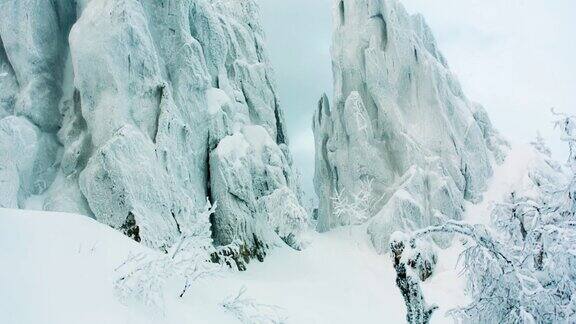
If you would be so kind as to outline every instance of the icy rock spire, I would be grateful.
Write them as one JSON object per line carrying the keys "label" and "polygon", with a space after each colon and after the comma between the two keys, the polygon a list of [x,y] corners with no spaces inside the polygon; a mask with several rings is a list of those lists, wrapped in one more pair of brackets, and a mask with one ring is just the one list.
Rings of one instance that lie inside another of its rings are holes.
{"label": "icy rock spire", "polygon": [[464,200],[479,201],[492,173],[492,160],[503,161],[506,144],[492,127],[484,109],[466,98],[457,79],[451,74],[445,59],[439,51],[430,29],[420,15],[409,15],[397,0],[334,0],[334,25],[332,53],[334,82],[334,100],[331,106],[325,95],[320,101],[313,122],[316,148],[315,188],[320,199],[318,229],[324,231],[346,223],[346,219],[335,219],[333,211],[333,198],[336,193],[352,195],[368,182],[372,184],[375,203],[374,216],[369,222],[368,231],[376,248],[383,253],[387,246],[390,234],[398,230],[428,226],[442,218],[461,219]]}
{"label": "icy rock spire", "polygon": [[28,197],[42,193],[44,209],[84,213],[128,233],[152,247],[165,249],[194,222],[195,212],[203,207],[207,196],[219,205],[212,221],[214,241],[219,245],[237,243],[248,257],[263,257],[267,247],[290,235],[276,233],[280,219],[270,225],[270,207],[263,203],[278,192],[288,192],[287,198],[295,206],[300,206],[298,185],[294,180],[283,115],[280,109],[255,2],[242,0],[107,0],[75,2],[34,0],[30,1],[3,1],[0,8],[5,16],[0,22],[0,105],[0,126],[0,179],[3,183],[0,207],[24,208]]}

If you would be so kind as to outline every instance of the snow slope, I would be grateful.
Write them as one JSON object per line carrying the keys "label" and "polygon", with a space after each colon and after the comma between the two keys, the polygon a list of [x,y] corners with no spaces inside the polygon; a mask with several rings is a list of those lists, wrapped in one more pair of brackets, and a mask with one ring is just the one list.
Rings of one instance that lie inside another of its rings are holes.
{"label": "snow slope", "polygon": [[[177,298],[179,288],[177,280],[167,285],[165,315],[154,314],[148,310],[124,306],[115,298],[113,290],[114,269],[132,252],[157,253],[138,244],[114,230],[87,217],[69,214],[0,209],[0,288],[0,324],[49,323],[239,323],[236,319],[224,311],[219,304],[225,298],[236,294],[243,286],[247,288],[247,296],[262,303],[279,306],[287,317],[287,323],[403,323],[405,314],[404,305],[395,283],[395,274],[387,255],[377,255],[369,240],[365,226],[339,228],[327,233],[313,235],[311,246],[300,252],[287,248],[273,249],[264,263],[252,262],[247,272],[225,272],[219,277],[196,283],[184,299]],[[460,242],[456,239],[453,246],[439,252],[439,263],[436,274],[423,285],[426,298],[441,307],[433,317],[433,323],[452,322],[443,314],[451,308],[467,302],[464,292],[464,280],[455,264],[461,249]],[[473,222],[481,222],[487,216],[492,204],[512,189],[521,186],[534,155],[529,148],[516,147],[510,153],[505,163],[496,168],[483,204],[467,206],[466,218]]]}
{"label": "snow slope", "polygon": [[[288,221],[301,216],[301,195],[288,144],[283,110],[280,106],[271,65],[267,57],[263,30],[260,25],[257,3],[253,0],[188,0],[184,1],[90,0],[33,0],[29,1],[0,1],[0,96],[0,207],[9,208],[27,208],[30,204],[43,210],[89,215],[101,222],[131,234],[134,239],[159,250],[167,248],[196,221],[195,216],[203,207],[207,197],[220,204],[212,220],[213,238],[216,245],[227,245],[238,242],[253,257],[263,258],[268,247],[281,238],[293,245],[297,233],[291,232],[280,237],[262,215],[275,209],[267,201],[284,192],[290,191],[289,203],[298,214],[283,213]],[[246,154],[238,156],[218,146],[236,143],[240,137]]]}
{"label": "snow slope", "polygon": [[[166,296],[166,308],[164,317],[140,309],[128,308],[119,303],[113,292],[114,269],[132,252],[152,252],[112,229],[84,216],[69,214],[0,209],[0,258],[2,265],[0,271],[0,322],[4,324],[55,323],[239,323],[218,305],[222,300],[237,293],[242,286],[247,287],[247,295],[262,303],[273,304],[282,307],[290,323],[350,323],[358,319],[362,323],[377,323],[385,319],[401,322],[403,317],[401,297],[394,284],[392,267],[386,257],[378,256],[366,241],[348,240],[350,232],[344,229],[317,236],[311,246],[301,253],[288,248],[274,249],[265,263],[252,263],[248,272],[226,272],[221,277],[201,282],[194,286],[184,300],[177,298],[176,282],[170,284]],[[357,229],[351,234],[361,237]]]}

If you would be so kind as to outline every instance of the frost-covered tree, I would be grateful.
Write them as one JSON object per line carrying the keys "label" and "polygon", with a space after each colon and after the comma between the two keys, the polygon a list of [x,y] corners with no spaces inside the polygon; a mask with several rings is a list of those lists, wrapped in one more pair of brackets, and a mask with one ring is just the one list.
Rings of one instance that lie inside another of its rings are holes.
{"label": "frost-covered tree", "polygon": [[465,249],[461,258],[467,279],[467,289],[472,301],[469,305],[450,311],[459,322],[538,323],[576,323],[576,205],[575,201],[576,163],[574,157],[576,146],[575,116],[558,115],[562,118],[557,124],[562,132],[562,139],[569,145],[570,157],[565,168],[548,168],[544,171],[531,172],[533,184],[531,190],[511,193],[505,200],[494,207],[489,226],[473,225],[462,222],[448,221],[441,225],[429,227],[413,233],[408,241],[410,246],[414,246],[418,240],[437,234],[457,234],[465,238]]}
{"label": "frost-covered tree", "polygon": [[473,302],[464,307],[452,310],[451,314],[461,322],[539,323],[573,322],[576,318],[576,304],[573,298],[576,287],[576,255],[573,250],[576,243],[576,232],[573,225],[557,224],[539,225],[529,233],[525,242],[517,245],[512,241],[500,241],[498,233],[481,225],[474,226],[460,222],[450,221],[442,225],[428,228],[414,234],[412,240],[436,233],[455,233],[465,236],[468,240],[462,259],[467,278],[468,290]]}
{"label": "frost-covered tree", "polygon": [[560,113],[553,111],[554,114],[559,117],[555,123],[556,128],[559,128],[561,132],[561,140],[567,143],[569,150],[569,155],[568,164],[572,167],[576,167],[576,115],[572,115]]}
{"label": "frost-covered tree", "polygon": [[210,262],[210,254],[215,252],[212,242],[209,217],[214,213],[216,206],[207,201],[204,211],[199,214],[192,225],[166,253],[157,252],[132,254],[116,269],[117,278],[114,283],[115,293],[122,303],[130,303],[135,302],[162,312],[164,308],[164,293],[166,282],[170,279],[175,277],[183,281],[183,285],[178,297],[183,297],[188,291],[192,283],[203,278],[217,275],[221,268],[218,264]]}
{"label": "frost-covered tree", "polygon": [[560,139],[567,144],[569,151],[569,155],[567,163],[567,166],[571,175],[565,189],[561,191],[564,196],[560,198],[563,205],[564,212],[570,213],[566,216],[574,216],[576,208],[576,115],[571,115],[556,113],[554,114],[560,118],[555,122],[556,128],[560,129],[561,133]]}
{"label": "frost-covered tree", "polygon": [[449,221],[441,225],[430,227],[414,233],[411,240],[417,240],[438,233],[458,234],[468,239],[462,258],[467,279],[468,291],[472,298],[472,303],[462,308],[456,309],[451,312],[454,317],[463,322],[476,322],[480,323],[493,321],[503,323],[514,323],[523,322],[519,319],[527,312],[525,308],[527,298],[532,294],[533,290],[527,286],[533,283],[532,278],[526,275],[515,261],[516,250],[510,251],[507,245],[503,244],[493,235],[489,229],[481,225],[471,225],[461,222]]}
{"label": "frost-covered tree", "polygon": [[520,195],[516,192],[511,192],[503,202],[496,204],[492,212],[491,219],[492,223],[503,235],[507,236],[505,240],[510,240],[516,243],[520,243],[526,240],[529,231],[540,212],[540,208],[538,202],[534,201],[529,197]]}
{"label": "frost-covered tree", "polygon": [[246,288],[242,287],[236,295],[228,298],[221,303],[221,306],[228,312],[236,318],[243,324],[281,324],[286,323],[287,319],[283,312],[282,308],[272,305],[262,304],[251,298],[245,296]]}
{"label": "frost-covered tree", "polygon": [[535,140],[530,143],[538,152],[548,157],[551,157],[552,153],[551,154],[551,150],[542,136],[540,132],[538,132],[536,137]]}
{"label": "frost-covered tree", "polygon": [[332,198],[334,218],[341,224],[354,225],[362,224],[372,217],[372,210],[376,201],[373,197],[372,182],[371,180],[369,181],[362,181],[360,188],[357,192],[349,193],[345,190],[337,191]]}

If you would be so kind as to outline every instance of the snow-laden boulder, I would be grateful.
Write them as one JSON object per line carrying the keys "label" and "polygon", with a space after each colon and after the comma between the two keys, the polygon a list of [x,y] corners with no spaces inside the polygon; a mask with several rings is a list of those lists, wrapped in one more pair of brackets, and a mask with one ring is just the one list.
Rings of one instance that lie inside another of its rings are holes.
{"label": "snow-laden boulder", "polygon": [[503,161],[506,144],[492,127],[484,109],[466,98],[457,79],[452,75],[444,58],[438,50],[430,29],[420,15],[409,15],[397,0],[334,0],[334,31],[332,51],[334,75],[334,102],[331,107],[327,98],[322,98],[314,118],[314,128],[316,148],[316,165],[315,186],[320,199],[318,228],[323,231],[348,222],[344,219],[335,219],[333,211],[333,197],[337,194],[353,195],[369,182],[373,188],[375,217],[369,221],[368,230],[378,251],[385,251],[391,233],[397,230],[425,226],[436,222],[443,217],[458,219],[462,216],[464,200],[479,201],[492,173],[492,160]]}
{"label": "snow-laden boulder", "polygon": [[[274,243],[273,230],[287,243],[297,249],[301,247],[298,236],[303,231],[302,226],[306,224],[305,213],[299,203],[299,198],[295,195],[297,191],[285,152],[274,142],[263,126],[246,126],[239,132],[222,139],[217,147],[210,155],[210,174],[213,199],[218,202],[213,225],[216,243],[222,245],[234,244],[237,239],[241,245],[241,250],[246,250],[263,259],[268,244]],[[297,223],[292,227],[286,230],[288,223]]]}
{"label": "snow-laden boulder", "polygon": [[[278,208],[259,201],[281,189],[296,207],[288,218],[301,219],[298,186],[294,181],[283,116],[279,105],[254,1],[230,0],[139,1],[133,0],[72,1],[52,1],[10,1],[0,4],[1,11],[6,14],[0,25],[0,111],[3,139],[0,167],[6,206],[23,207],[23,200],[31,194],[42,194],[45,209],[87,214],[155,248],[165,248],[192,223],[195,211],[203,207],[207,196],[220,207],[212,221],[216,244],[241,243],[253,256],[265,254],[265,249],[254,249],[255,244],[265,247],[282,238],[289,242],[295,241],[294,235],[267,219]],[[236,138],[242,138],[246,156],[229,155],[242,148],[225,149]],[[46,185],[32,190],[29,184],[41,179]],[[33,172],[21,167],[22,163],[34,164]]]}
{"label": "snow-laden boulder", "polygon": [[167,173],[162,169],[157,167],[155,153],[153,144],[132,126],[128,125],[122,128],[105,144],[98,149],[91,158],[80,176],[80,187],[92,210],[99,220],[116,228],[121,228],[127,231],[132,229],[126,226],[138,227],[138,237],[134,237],[138,242],[142,238],[147,245],[168,248],[173,243],[178,233],[176,220],[180,217],[186,218],[190,214],[180,209],[188,205],[193,205],[191,201],[181,201],[179,197],[172,191],[179,188],[172,188]]}

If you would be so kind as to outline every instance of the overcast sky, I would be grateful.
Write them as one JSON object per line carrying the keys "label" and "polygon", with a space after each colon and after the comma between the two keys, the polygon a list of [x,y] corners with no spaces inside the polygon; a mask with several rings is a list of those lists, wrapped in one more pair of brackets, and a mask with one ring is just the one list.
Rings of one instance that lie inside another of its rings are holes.
{"label": "overcast sky", "polygon": [[[576,0],[401,0],[411,13],[420,12],[426,17],[452,70],[459,77],[467,97],[484,105],[496,127],[513,143],[526,143],[532,140],[538,130],[549,141],[558,158],[564,158],[565,152],[552,127],[550,108],[555,107],[560,111],[576,113]],[[287,118],[292,152],[303,177],[304,190],[311,195],[314,164],[314,148],[311,126],[312,116],[320,95],[325,92],[331,96],[332,88],[330,53],[332,0],[260,0],[262,18],[267,37],[268,48],[275,71],[281,102]]]}

